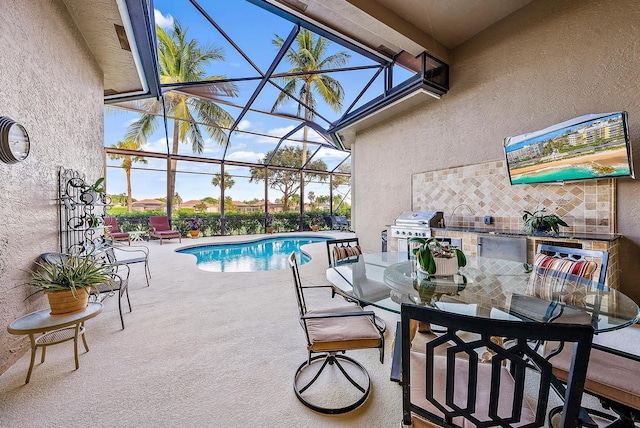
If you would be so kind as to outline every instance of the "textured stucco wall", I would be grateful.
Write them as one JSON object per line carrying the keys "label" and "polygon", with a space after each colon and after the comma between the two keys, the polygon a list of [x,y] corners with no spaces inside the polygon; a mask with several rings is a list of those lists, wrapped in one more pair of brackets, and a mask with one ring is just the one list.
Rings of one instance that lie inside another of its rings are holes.
{"label": "textured stucco wall", "polygon": [[9,165],[0,163],[0,333],[0,373],[4,372],[28,347],[25,337],[13,336],[6,333],[6,326],[14,319],[31,311],[46,307],[46,300],[41,296],[24,301],[29,292],[26,287],[15,287],[29,278],[24,270],[29,270],[40,253],[58,250],[57,187],[57,172],[60,166],[74,168],[94,179],[102,175],[103,117],[102,74],[61,0],[3,0],[0,9],[0,116],[8,116],[26,126],[31,142],[31,154],[23,163]]}
{"label": "textured stucco wall", "polygon": [[[358,133],[353,151],[354,179],[354,225],[365,250],[379,249],[380,231],[391,223],[401,210],[411,209],[411,174],[426,171],[504,159],[502,142],[505,137],[537,130],[583,114],[627,110],[629,115],[636,170],[640,173],[640,11],[637,1],[576,1],[539,0],[531,3],[454,50],[451,61],[451,90],[440,100],[430,100],[412,111]],[[640,287],[637,280],[640,254],[640,180],[618,179],[618,232],[626,236],[621,242],[621,289],[640,303]]]}

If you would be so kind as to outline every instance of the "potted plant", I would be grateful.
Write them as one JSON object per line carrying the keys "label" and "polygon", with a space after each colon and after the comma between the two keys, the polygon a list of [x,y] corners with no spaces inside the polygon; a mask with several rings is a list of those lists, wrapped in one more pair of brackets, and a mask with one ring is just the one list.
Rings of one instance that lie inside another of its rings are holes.
{"label": "potted plant", "polygon": [[524,211],[523,218],[524,223],[523,228],[525,232],[533,234],[542,233],[548,233],[552,231],[556,234],[559,233],[559,227],[561,226],[568,227],[568,224],[555,213],[547,213],[545,208],[532,212],[528,211]]}
{"label": "potted plant", "polygon": [[189,221],[190,233],[190,234],[192,238],[196,238],[198,237],[200,232],[199,230],[203,223],[202,219],[196,216],[195,216]]}
{"label": "potted plant", "polygon": [[273,229],[272,224],[274,220],[274,218],[273,214],[269,213],[268,212],[265,216],[265,230],[267,234],[269,234],[273,233]]}
{"label": "potted plant", "polygon": [[411,238],[409,242],[420,244],[413,250],[415,255],[419,277],[426,278],[430,275],[445,276],[451,276],[456,274],[459,268],[466,265],[466,257],[461,249],[451,246],[442,244],[435,238],[431,237],[426,239],[422,238]]}
{"label": "potted plant", "polygon": [[90,213],[86,215],[85,219],[86,223],[89,228],[93,228],[97,227],[103,222],[103,218],[102,217],[92,213]]}
{"label": "potted plant", "polygon": [[319,224],[323,221],[324,217],[321,213],[313,213],[311,217],[312,224],[311,227],[312,231],[318,231],[319,227]]}
{"label": "potted plant", "polygon": [[102,199],[102,197],[104,194],[104,186],[103,188],[104,177],[101,177],[96,180],[96,182],[90,185],[86,185],[82,187],[82,192],[80,196],[80,200],[86,204],[94,204]]}
{"label": "potted plant", "polygon": [[36,291],[26,298],[41,292],[46,294],[51,308],[51,315],[66,315],[82,311],[87,307],[88,297],[93,290],[96,294],[99,292],[97,286],[101,284],[107,284],[111,283],[110,266],[92,256],[66,255],[60,255],[59,260],[37,262],[38,269],[31,272],[31,279],[25,285],[36,287]]}

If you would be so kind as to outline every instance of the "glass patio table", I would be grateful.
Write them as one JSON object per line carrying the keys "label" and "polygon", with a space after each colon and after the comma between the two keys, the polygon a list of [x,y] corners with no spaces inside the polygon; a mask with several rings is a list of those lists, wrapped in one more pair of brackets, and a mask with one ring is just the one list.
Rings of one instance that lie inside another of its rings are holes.
{"label": "glass patio table", "polygon": [[495,318],[519,320],[527,322],[562,322],[591,324],[597,333],[619,329],[633,324],[639,317],[639,306],[630,298],[621,292],[582,278],[556,272],[537,272],[553,279],[553,292],[540,292],[532,293],[528,285],[530,277],[536,274],[531,265],[499,259],[480,257],[468,257],[467,265],[459,270],[459,274],[448,277],[438,277],[418,278],[415,271],[415,260],[408,258],[408,253],[389,252],[381,253],[363,254],[354,259],[339,262],[329,267],[326,272],[327,279],[342,292],[352,296],[365,306],[369,305],[400,314],[401,303],[409,303],[429,306],[442,310],[484,318]]}

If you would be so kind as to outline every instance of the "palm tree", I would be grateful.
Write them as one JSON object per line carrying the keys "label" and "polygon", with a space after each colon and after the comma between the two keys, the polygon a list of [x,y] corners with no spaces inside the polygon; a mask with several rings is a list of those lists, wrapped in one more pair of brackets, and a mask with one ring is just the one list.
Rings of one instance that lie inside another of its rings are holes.
{"label": "palm tree", "polygon": [[[289,102],[292,98],[287,94],[294,94],[309,107],[316,109],[317,103],[315,94],[319,95],[322,100],[336,112],[340,112],[342,108],[342,102],[344,98],[344,90],[339,82],[327,74],[320,73],[286,76],[278,78],[286,92],[280,92],[271,110],[272,114],[280,106]],[[331,69],[345,65],[351,56],[346,52],[340,51],[323,59],[331,42],[324,38],[316,35],[308,29],[302,29],[296,37],[297,49],[290,47],[284,57],[292,66],[288,73],[314,72]],[[312,111],[298,103],[298,116],[304,108],[304,117],[306,121],[312,120],[314,115]],[[307,156],[306,142],[308,130],[306,125],[303,130],[303,155],[302,160],[304,166]],[[280,48],[284,43],[284,39],[276,34],[271,43]]]}
{"label": "palm tree", "polygon": [[[208,76],[204,68],[213,61],[225,61],[224,51],[221,47],[201,46],[196,39],[187,40],[187,29],[183,29],[176,19],[170,34],[156,24],[160,81],[163,84],[186,82],[207,81],[213,82],[208,87],[209,95],[213,97],[226,96],[237,96],[238,92],[236,84],[228,82],[214,82],[225,78],[225,76]],[[233,117],[218,105],[212,102],[169,92],[164,94],[164,103],[168,116],[174,118],[173,127],[173,137],[171,154],[178,154],[179,142],[191,143],[193,153],[202,154],[205,143],[198,121],[217,143],[223,146],[227,141],[227,136],[223,128],[229,128],[233,123]],[[126,134],[127,138],[140,144],[144,143],[162,121],[163,111],[163,104],[155,100],[140,101],[140,105],[151,114],[142,114],[139,120],[130,125]],[[168,207],[171,207],[175,191],[176,165],[177,161],[172,159],[170,165],[168,189]]]}
{"label": "palm tree", "polygon": [[[117,154],[109,154],[109,158],[113,160],[122,159],[123,161],[121,166],[125,171],[127,183],[127,212],[132,213],[132,199],[131,176],[131,170],[133,162],[138,162],[147,164],[147,160],[141,156],[136,156]],[[111,147],[129,150],[140,150],[140,145],[130,140],[125,141],[120,141],[116,144],[112,144]]]}
{"label": "palm tree", "polygon": [[[224,175],[224,189],[226,190],[230,189],[235,185],[235,181],[229,173],[225,172]],[[212,179],[211,184],[216,187],[219,187],[221,183],[222,179],[222,177],[220,173],[216,173]]]}
{"label": "palm tree", "polygon": [[183,203],[183,199],[182,198],[179,194],[178,192],[175,192],[173,203],[175,204],[178,209],[179,210],[182,203]]}
{"label": "palm tree", "polygon": [[[283,83],[285,91],[280,93],[271,110],[272,114],[279,106],[288,103],[291,98],[288,94],[294,94],[309,107],[315,110],[317,105],[315,94],[319,95],[322,100],[336,112],[340,112],[342,108],[342,102],[344,98],[344,91],[340,82],[326,74],[320,73],[286,76],[277,79]],[[350,57],[347,52],[341,51],[329,56],[324,57],[331,42],[323,37],[315,35],[309,29],[301,29],[296,37],[297,50],[290,47],[285,55],[285,59],[293,66],[288,73],[313,72],[330,69],[345,65]],[[303,132],[302,165],[307,162],[307,142],[308,130],[305,125]],[[304,121],[311,121],[314,115],[312,111],[298,103],[298,117],[304,107]],[[276,34],[271,43],[280,48],[284,43],[284,39]],[[304,171],[301,171],[301,181],[304,181]]]}

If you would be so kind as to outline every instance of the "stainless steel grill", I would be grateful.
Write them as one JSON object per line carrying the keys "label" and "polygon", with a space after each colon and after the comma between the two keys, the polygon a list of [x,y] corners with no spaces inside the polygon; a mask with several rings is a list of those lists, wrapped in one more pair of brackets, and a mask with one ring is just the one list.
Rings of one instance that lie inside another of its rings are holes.
{"label": "stainless steel grill", "polygon": [[403,211],[395,220],[395,224],[391,228],[391,236],[397,238],[426,237],[431,236],[431,228],[441,226],[443,226],[443,212],[439,211]]}
{"label": "stainless steel grill", "polygon": [[[402,252],[408,252],[410,246],[408,242],[410,238],[417,237],[425,238],[432,237],[444,244],[451,245],[462,249],[462,239],[458,237],[448,237],[446,231],[440,236],[433,236],[431,228],[445,228],[443,212],[438,211],[432,212],[406,211],[396,218],[395,224],[391,228],[391,238],[397,239],[397,251]],[[411,245],[413,248],[416,244]]]}

